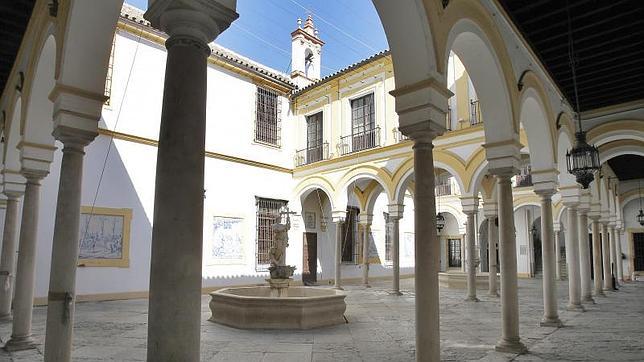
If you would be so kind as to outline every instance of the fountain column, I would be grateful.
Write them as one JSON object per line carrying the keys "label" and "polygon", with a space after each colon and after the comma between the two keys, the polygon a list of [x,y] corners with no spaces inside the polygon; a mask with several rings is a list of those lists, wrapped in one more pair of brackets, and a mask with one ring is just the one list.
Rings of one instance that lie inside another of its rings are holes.
{"label": "fountain column", "polygon": [[363,241],[362,248],[362,256],[363,278],[363,284],[366,288],[370,288],[369,281],[369,256],[370,234],[370,229],[372,222],[373,218],[373,214],[365,214],[361,213],[359,216],[359,224],[362,225],[363,236],[362,237]]}
{"label": "fountain column", "polygon": [[391,224],[390,234],[391,246],[392,274],[393,272],[392,290],[390,294],[395,295],[403,295],[400,291],[400,263],[399,222],[404,213],[404,204],[392,204],[388,206],[389,220]]}
{"label": "fountain column", "polygon": [[147,353],[147,361],[198,361],[200,357],[202,261],[203,240],[203,199],[207,85],[207,63],[211,50],[208,44],[227,28],[239,16],[234,10],[235,1],[227,1],[231,8],[218,1],[153,1],[144,16],[152,26],[170,35],[165,43],[167,54],[156,172],[154,216],[152,234]]}

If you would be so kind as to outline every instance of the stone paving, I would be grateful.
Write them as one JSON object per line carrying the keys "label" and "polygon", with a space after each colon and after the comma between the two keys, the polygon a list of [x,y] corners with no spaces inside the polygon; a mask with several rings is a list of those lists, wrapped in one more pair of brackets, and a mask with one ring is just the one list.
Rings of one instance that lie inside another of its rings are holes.
{"label": "stone paving", "polygon": [[[558,282],[560,316],[566,327],[557,329],[537,326],[542,314],[541,279],[519,280],[521,337],[531,352],[520,356],[494,352],[493,346],[500,335],[500,306],[498,298],[488,297],[484,291],[479,291],[481,301],[477,303],[464,302],[465,290],[441,289],[441,359],[452,361],[474,360],[493,361],[560,361],[581,360],[604,361],[644,361],[644,282],[633,282],[626,285],[618,292],[610,292],[607,297],[598,299],[598,304],[586,305],[587,313],[564,311],[567,292],[567,282]],[[414,361],[414,306],[413,279],[406,279],[401,282],[404,296],[391,296],[387,294],[388,282],[378,282],[370,289],[349,285],[347,289],[347,324],[307,331],[244,331],[217,325],[208,321],[209,314],[207,297],[202,298],[202,361]],[[124,301],[81,303],[76,306],[76,314],[73,357],[75,361],[145,361],[147,300]],[[39,349],[12,353],[0,352],[0,361],[42,361],[43,345]],[[43,342],[46,308],[38,306],[34,313],[34,333],[39,341]],[[9,337],[11,325],[7,322],[0,322],[0,336],[4,341]]]}

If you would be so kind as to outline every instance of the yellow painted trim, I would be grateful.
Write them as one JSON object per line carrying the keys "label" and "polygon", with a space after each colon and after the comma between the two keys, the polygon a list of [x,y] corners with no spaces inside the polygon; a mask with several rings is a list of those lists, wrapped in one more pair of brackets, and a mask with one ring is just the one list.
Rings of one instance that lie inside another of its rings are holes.
{"label": "yellow painted trim", "polygon": [[81,259],[79,256],[78,263],[78,267],[110,267],[129,268],[129,259],[131,226],[132,214],[132,209],[126,208],[109,208],[101,207],[81,206],[81,214],[102,215],[119,216],[123,217],[122,244],[122,254],[120,259]]}
{"label": "yellow painted trim", "polygon": [[[286,173],[292,174],[293,170],[291,169],[256,161],[246,159],[234,156],[226,155],[210,151],[205,151],[205,157],[223,160],[252,166],[271,170]],[[116,139],[141,144],[158,147],[158,141],[151,139],[133,135],[122,133],[101,128],[100,127],[97,133]]]}
{"label": "yellow painted trim", "polygon": [[596,126],[588,130],[587,135],[588,140],[590,144],[596,143],[598,138],[602,135],[606,134],[610,132],[617,132],[621,131],[626,133],[639,132],[644,133],[644,120],[622,120],[616,121],[603,123]]}

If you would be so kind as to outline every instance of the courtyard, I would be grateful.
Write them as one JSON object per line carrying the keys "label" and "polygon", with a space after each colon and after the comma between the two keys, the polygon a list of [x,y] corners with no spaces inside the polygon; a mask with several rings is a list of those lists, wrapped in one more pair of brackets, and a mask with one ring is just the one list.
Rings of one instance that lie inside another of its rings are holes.
{"label": "courtyard", "polygon": [[[521,338],[530,350],[529,354],[519,356],[495,352],[493,348],[501,333],[500,299],[486,296],[485,291],[479,290],[480,303],[464,302],[465,290],[440,289],[441,359],[454,361],[473,360],[495,361],[516,360],[570,361],[575,360],[612,361],[641,361],[644,357],[644,325],[640,322],[644,311],[644,282],[631,282],[622,286],[618,292],[609,292],[594,305],[585,304],[587,313],[571,312],[560,308],[560,318],[566,324],[564,328],[537,327],[542,315],[542,279],[519,279],[519,289]],[[207,296],[202,297],[201,360],[209,361],[414,361],[414,294],[413,279],[404,279],[400,282],[404,296],[388,295],[389,281],[374,281],[371,289],[352,284],[347,285],[347,324],[305,331],[239,330],[218,325],[208,321],[210,315]],[[78,303],[76,309],[73,361],[144,361],[146,357],[147,299]],[[42,361],[43,347],[42,343],[38,349],[14,353],[0,352],[0,361]],[[43,343],[46,314],[46,307],[35,307],[33,329],[38,342]],[[567,301],[567,281],[557,281],[559,306],[565,306]],[[0,335],[4,341],[9,337],[11,324],[3,321],[0,325]]]}

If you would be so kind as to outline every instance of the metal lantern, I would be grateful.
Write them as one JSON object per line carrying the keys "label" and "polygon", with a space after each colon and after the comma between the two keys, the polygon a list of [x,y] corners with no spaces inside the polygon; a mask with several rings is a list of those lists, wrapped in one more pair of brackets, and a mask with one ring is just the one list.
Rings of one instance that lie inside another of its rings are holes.
{"label": "metal lantern", "polygon": [[644,212],[641,208],[639,211],[639,215],[638,213],[637,218],[638,223],[642,226],[644,226]]}
{"label": "metal lantern", "polygon": [[436,216],[436,227],[438,232],[442,232],[441,231],[445,226],[446,223],[445,218],[442,214],[442,213],[439,212]]}
{"label": "metal lantern", "polygon": [[586,141],[586,134],[583,130],[576,133],[576,142],[574,147],[566,153],[567,167],[568,172],[576,177],[576,181],[585,189],[589,188],[589,184],[594,180],[594,172],[600,169],[599,150],[594,146],[589,145]]}

